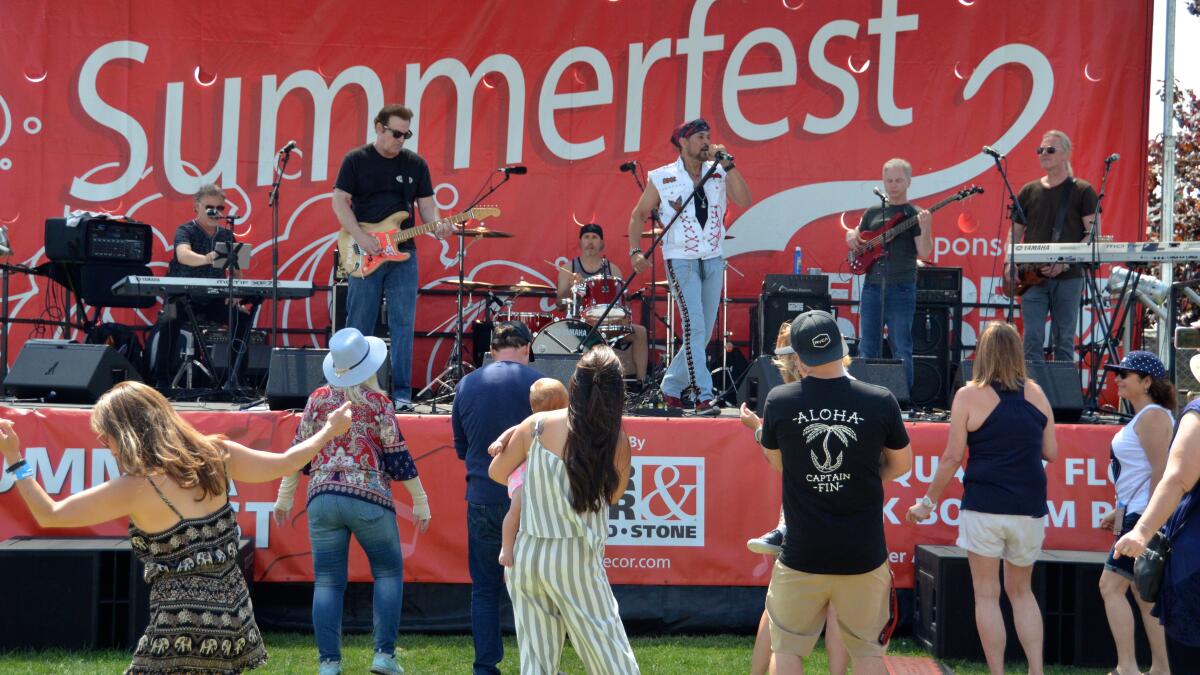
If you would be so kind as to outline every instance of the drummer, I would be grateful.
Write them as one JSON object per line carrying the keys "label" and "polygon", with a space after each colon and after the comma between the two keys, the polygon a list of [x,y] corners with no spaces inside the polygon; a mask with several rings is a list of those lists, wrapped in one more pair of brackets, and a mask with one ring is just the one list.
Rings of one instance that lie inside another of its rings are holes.
{"label": "drummer", "polygon": [[[605,246],[603,228],[598,224],[590,223],[580,227],[580,255],[571,260],[571,273],[559,267],[557,294],[561,303],[577,302],[574,287],[593,277],[622,278],[621,270],[604,255]],[[637,382],[642,383],[646,378],[648,359],[648,340],[645,326],[630,322],[632,332],[624,337],[614,346],[621,361],[624,372],[628,375],[631,361]],[[580,320],[588,321],[587,317],[581,315]]]}

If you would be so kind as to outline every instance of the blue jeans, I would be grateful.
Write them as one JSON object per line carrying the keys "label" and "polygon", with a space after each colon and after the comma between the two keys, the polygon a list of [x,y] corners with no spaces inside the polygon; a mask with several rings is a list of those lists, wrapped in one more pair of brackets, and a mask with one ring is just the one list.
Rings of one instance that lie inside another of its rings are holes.
{"label": "blue jeans", "polygon": [[498,561],[502,538],[502,521],[508,509],[508,505],[476,504],[468,502],[468,539],[469,571],[472,582],[471,601],[471,622],[475,653],[473,671],[474,675],[500,675],[497,665],[503,658],[503,645],[501,635],[501,599],[505,592],[503,568]]}
{"label": "blue jeans", "polygon": [[387,263],[366,278],[349,277],[346,324],[368,335],[373,335],[382,297],[386,294],[392,370],[391,386],[393,400],[411,402],[411,382],[414,321],[418,282],[418,265],[415,251],[409,261]]}
{"label": "blue jeans", "polygon": [[707,366],[706,347],[715,327],[720,307],[723,282],[724,260],[720,256],[703,260],[675,259],[667,261],[668,278],[672,281],[671,286],[682,320],[684,343],[672,360],[663,378],[662,389],[664,395],[679,397],[684,389],[692,384],[689,376],[688,355],[691,354],[691,365],[700,402],[714,399],[712,375]]}
{"label": "blue jeans", "polygon": [[403,560],[395,513],[381,506],[356,498],[331,494],[316,496],[307,508],[314,569],[313,621],[320,661],[341,661],[340,644],[344,593],[347,581],[349,540],[352,533],[368,557],[374,582],[373,607],[374,647],[376,652],[393,655],[400,622],[403,588]]}
{"label": "blue jeans", "polygon": [[875,281],[867,281],[862,288],[860,298],[860,332],[859,355],[868,358],[880,358],[882,344],[880,339],[881,319],[887,326],[888,339],[893,357],[903,361],[908,385],[911,391],[914,377],[912,328],[916,307],[916,282],[895,283],[890,281],[886,286],[886,308],[882,313],[880,307],[883,300],[883,285]]}
{"label": "blue jeans", "polygon": [[1046,314],[1050,314],[1051,332],[1051,348],[1055,362],[1074,363],[1075,352],[1074,345],[1084,280],[1083,276],[1065,279],[1050,278],[1028,289],[1021,297],[1021,313],[1024,324],[1023,346],[1026,360],[1035,363],[1045,362],[1045,328]]}

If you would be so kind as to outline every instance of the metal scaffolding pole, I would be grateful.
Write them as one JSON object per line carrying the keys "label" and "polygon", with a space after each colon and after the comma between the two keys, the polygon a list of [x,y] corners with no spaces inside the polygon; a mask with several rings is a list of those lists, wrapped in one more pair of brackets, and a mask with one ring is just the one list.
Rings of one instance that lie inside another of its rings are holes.
{"label": "metal scaffolding pole", "polygon": [[[1163,163],[1160,240],[1164,243],[1174,241],[1175,173],[1175,137],[1173,125],[1175,83],[1174,78],[1175,12],[1176,0],[1166,0],[1165,36],[1163,130]],[[1174,326],[1160,318],[1158,336],[1158,353],[1164,363],[1171,363],[1170,354],[1173,347]],[[1160,279],[1169,287],[1173,282],[1173,265],[1168,262],[1162,264]]]}

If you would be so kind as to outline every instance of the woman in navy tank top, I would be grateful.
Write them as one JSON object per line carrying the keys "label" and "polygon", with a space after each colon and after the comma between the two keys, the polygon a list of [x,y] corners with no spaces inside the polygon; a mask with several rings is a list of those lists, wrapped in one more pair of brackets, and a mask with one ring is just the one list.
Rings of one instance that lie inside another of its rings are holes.
{"label": "woman in navy tank top", "polygon": [[1006,636],[1000,605],[1000,571],[1003,562],[1004,589],[1012,607],[1017,636],[1026,655],[1030,675],[1042,674],[1043,629],[1041,614],[1031,588],[1033,565],[1041,551],[1046,503],[1046,479],[1043,461],[1054,461],[1057,453],[1052,410],[1043,390],[1026,375],[1021,337],[1010,324],[996,322],[989,324],[976,342],[974,379],[956,393],[952,406],[949,439],[927,493],[910,508],[906,518],[915,524],[928,519],[942,493],[962,463],[969,446],[969,458],[964,476],[957,545],[967,551],[974,591],[976,624],[991,674],[1003,674]]}

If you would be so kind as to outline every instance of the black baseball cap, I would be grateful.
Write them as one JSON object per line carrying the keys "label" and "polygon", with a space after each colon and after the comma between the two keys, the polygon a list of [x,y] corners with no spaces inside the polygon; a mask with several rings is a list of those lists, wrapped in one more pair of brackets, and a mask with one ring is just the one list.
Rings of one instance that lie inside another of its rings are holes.
{"label": "black baseball cap", "polygon": [[493,331],[490,345],[492,349],[500,349],[508,347],[519,348],[532,343],[533,339],[532,333],[525,323],[519,320],[497,322]]}
{"label": "black baseball cap", "polygon": [[790,332],[791,345],[803,364],[810,367],[821,365],[844,358],[848,351],[835,318],[828,311],[812,310],[801,314],[792,322]]}

